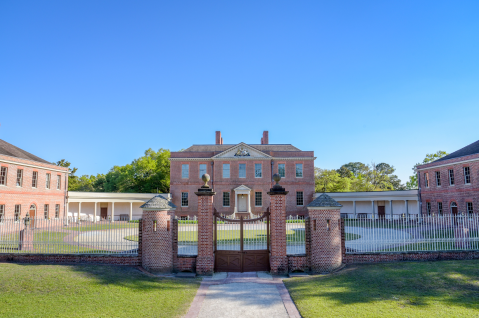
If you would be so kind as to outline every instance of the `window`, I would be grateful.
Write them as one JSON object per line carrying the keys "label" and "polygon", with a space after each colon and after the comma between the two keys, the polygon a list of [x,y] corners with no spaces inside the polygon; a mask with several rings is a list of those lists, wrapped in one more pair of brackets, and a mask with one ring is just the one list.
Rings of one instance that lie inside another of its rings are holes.
{"label": "window", "polygon": [[473,213],[473,203],[471,202],[467,202],[467,210],[469,215],[472,215]]}
{"label": "window", "polygon": [[301,178],[303,177],[303,164],[296,164],[296,177]]}
{"label": "window", "polygon": [[223,192],[223,207],[229,207],[230,205],[230,193],[228,192]]}
{"label": "window", "polygon": [[206,166],[208,165],[204,164],[200,164],[199,167],[199,178],[201,179],[203,175],[207,173],[207,168]]}
{"label": "window", "polygon": [[425,187],[429,187],[429,180],[428,173],[424,173],[425,185]]}
{"label": "window", "polygon": [[449,181],[450,185],[454,185],[454,170],[450,169],[449,172]]}
{"label": "window", "polygon": [[436,186],[441,186],[441,182],[440,171],[436,171],[435,173],[436,179]]}
{"label": "window", "polygon": [[463,168],[464,174],[464,180],[465,184],[470,184],[471,182],[470,171],[470,167],[465,167]]}
{"label": "window", "polygon": [[49,206],[50,205],[46,204],[44,206],[44,219],[49,219]]}
{"label": "window", "polygon": [[181,206],[184,207],[188,207],[188,193],[186,192],[182,192],[181,195]]}
{"label": "window", "polygon": [[255,192],[255,206],[262,206],[262,192]]}
{"label": "window", "polygon": [[442,202],[438,202],[438,212],[441,217],[443,214],[443,209]]}
{"label": "window", "polygon": [[0,185],[6,185],[7,181],[7,167],[3,167],[3,165],[0,170]]}
{"label": "window", "polygon": [[52,174],[48,173],[46,175],[46,188],[49,189],[50,189],[51,179],[51,175]]}
{"label": "window", "polygon": [[278,173],[283,179],[285,176],[285,164],[278,164]]}
{"label": "window", "polygon": [[246,164],[239,164],[239,178],[246,178]]}
{"label": "window", "polygon": [[37,188],[38,177],[38,173],[37,171],[33,171],[32,178],[32,186],[33,188]]}
{"label": "window", "polygon": [[255,164],[255,178],[262,178],[262,164]]}
{"label": "window", "polygon": [[189,177],[189,165],[187,164],[182,164],[182,178],[188,179]]}
{"label": "window", "polygon": [[15,205],[14,219],[15,221],[19,221],[21,213],[21,205]]}
{"label": "window", "polygon": [[223,178],[230,178],[230,164],[223,164]]}
{"label": "window", "polygon": [[3,222],[5,210],[5,205],[0,205],[0,222]]}
{"label": "window", "polygon": [[22,169],[18,169],[17,171],[17,175],[16,184],[17,186],[22,187],[23,181],[23,171]]}
{"label": "window", "polygon": [[61,176],[59,175],[57,175],[57,190],[60,190],[61,188]]}
{"label": "window", "polygon": [[303,193],[302,191],[298,191],[297,193],[296,191],[296,205],[299,206],[303,206],[304,204]]}
{"label": "window", "polygon": [[429,202],[426,203],[427,211],[427,215],[430,216],[431,214],[431,203]]}
{"label": "window", "polygon": [[55,207],[55,218],[57,218],[57,220],[60,216],[60,204],[56,204]]}

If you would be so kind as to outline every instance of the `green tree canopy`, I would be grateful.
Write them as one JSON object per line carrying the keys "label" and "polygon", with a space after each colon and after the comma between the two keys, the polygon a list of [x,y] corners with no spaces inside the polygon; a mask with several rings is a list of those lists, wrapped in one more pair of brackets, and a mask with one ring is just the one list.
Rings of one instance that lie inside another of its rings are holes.
{"label": "green tree canopy", "polygon": [[[416,167],[420,165],[426,164],[433,161],[437,160],[447,155],[448,155],[448,153],[440,150],[435,153],[430,154],[426,154],[426,156],[422,163],[418,163],[411,169],[415,172],[416,172]],[[406,182],[406,188],[409,189],[417,189],[418,187],[417,174],[415,173],[413,175],[409,177],[409,181]]]}

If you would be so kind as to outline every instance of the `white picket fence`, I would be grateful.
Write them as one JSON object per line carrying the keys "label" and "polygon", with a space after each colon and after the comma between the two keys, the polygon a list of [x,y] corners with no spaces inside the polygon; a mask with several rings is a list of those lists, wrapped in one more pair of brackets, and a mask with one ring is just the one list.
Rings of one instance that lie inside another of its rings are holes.
{"label": "white picket fence", "polygon": [[197,255],[198,251],[198,220],[196,216],[192,217],[185,217],[181,218],[175,217],[178,221],[178,255],[191,256]]}
{"label": "white picket fence", "polygon": [[412,220],[408,220],[404,218],[399,220],[349,219],[344,219],[346,243],[345,241],[346,253],[366,253],[399,252],[442,251],[465,251],[479,250],[479,215],[475,214],[468,215],[424,216],[420,216]]}
{"label": "white picket fence", "polygon": [[288,216],[286,220],[286,239],[287,255],[301,255],[306,254],[305,236],[305,220],[303,216]]}

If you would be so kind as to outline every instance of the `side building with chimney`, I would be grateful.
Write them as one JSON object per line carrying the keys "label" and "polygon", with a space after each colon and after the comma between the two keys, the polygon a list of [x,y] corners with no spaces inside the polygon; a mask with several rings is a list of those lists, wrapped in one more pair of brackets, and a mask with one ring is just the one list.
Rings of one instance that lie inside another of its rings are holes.
{"label": "side building with chimney", "polygon": [[171,152],[170,181],[170,190],[172,201],[177,207],[176,214],[183,217],[196,215],[198,208],[198,199],[194,193],[203,185],[201,176],[206,173],[211,177],[210,183],[216,192],[214,206],[218,212],[227,215],[243,216],[252,217],[265,211],[269,204],[267,193],[274,184],[272,177],[276,172],[282,176],[281,185],[289,191],[286,204],[287,214],[304,215],[308,212],[305,207],[313,200],[315,186],[314,179],[314,151],[303,151],[290,144],[269,144],[269,138],[268,131],[264,131],[260,144],[247,144],[242,142],[238,144],[224,144],[221,132],[217,131],[215,144],[205,145],[193,145],[181,152]]}

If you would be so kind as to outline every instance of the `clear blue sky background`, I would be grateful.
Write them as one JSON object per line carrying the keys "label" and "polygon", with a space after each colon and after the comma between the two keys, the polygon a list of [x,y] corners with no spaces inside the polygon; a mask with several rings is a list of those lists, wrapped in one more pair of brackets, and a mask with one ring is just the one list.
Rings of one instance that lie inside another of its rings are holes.
{"label": "clear blue sky background", "polygon": [[147,148],[179,150],[194,144],[214,143],[214,132],[221,129],[225,143],[259,143],[262,131],[270,130],[270,143],[291,143],[303,150],[315,150],[317,167],[332,169],[351,161],[386,163],[393,164],[404,183],[412,172],[411,167],[428,153],[440,150],[453,151],[479,139],[479,1],[140,1],[4,1],[0,1],[0,138],[53,162],[65,158],[78,168],[80,174],[106,173],[113,165],[123,165],[142,155]]}

